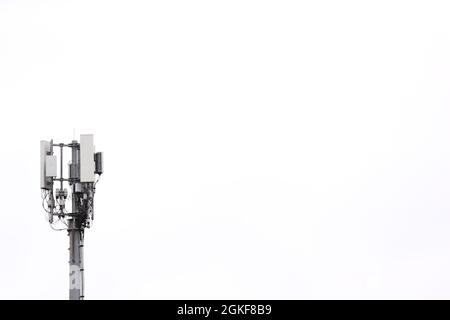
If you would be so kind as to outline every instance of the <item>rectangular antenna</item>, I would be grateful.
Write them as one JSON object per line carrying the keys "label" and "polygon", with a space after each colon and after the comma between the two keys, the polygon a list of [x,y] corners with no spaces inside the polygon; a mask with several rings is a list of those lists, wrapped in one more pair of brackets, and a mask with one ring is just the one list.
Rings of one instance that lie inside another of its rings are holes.
{"label": "rectangular antenna", "polygon": [[80,137],[80,182],[95,182],[95,172],[94,153],[94,149],[93,134],[81,134]]}
{"label": "rectangular antenna", "polygon": [[40,163],[41,171],[40,169],[41,177],[41,188],[44,189],[49,189],[49,186],[47,182],[46,175],[46,157],[47,155],[50,151],[50,142],[48,141],[41,140],[40,145]]}
{"label": "rectangular antenna", "polygon": [[48,155],[46,156],[45,165],[45,176],[48,177],[56,177],[57,175],[57,157],[54,155]]}

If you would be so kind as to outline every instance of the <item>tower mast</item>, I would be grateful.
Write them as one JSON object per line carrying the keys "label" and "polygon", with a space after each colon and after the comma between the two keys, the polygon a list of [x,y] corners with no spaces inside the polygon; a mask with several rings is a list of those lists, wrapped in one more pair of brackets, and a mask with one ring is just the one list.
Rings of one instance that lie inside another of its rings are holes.
{"label": "tower mast", "polygon": [[[69,300],[84,300],[84,263],[83,259],[84,243],[84,234],[85,228],[89,228],[94,217],[93,203],[96,183],[103,172],[103,157],[101,152],[94,153],[93,135],[80,135],[80,144],[75,140],[68,144],[56,144],[51,141],[41,141],[41,174],[42,204],[48,215],[48,220],[53,230],[67,230],[69,237]],[[71,148],[72,154],[72,160],[69,164],[69,178],[63,178],[63,147]],[[53,147],[60,147],[60,175],[57,179],[56,170],[56,157],[53,153]],[[69,183],[71,193],[70,197],[72,204],[71,212],[66,211],[66,202],[68,198],[68,192],[63,183]],[[59,188],[54,192],[54,182],[59,182]],[[58,224],[64,228],[54,228]],[[98,175],[97,180],[94,175]]]}

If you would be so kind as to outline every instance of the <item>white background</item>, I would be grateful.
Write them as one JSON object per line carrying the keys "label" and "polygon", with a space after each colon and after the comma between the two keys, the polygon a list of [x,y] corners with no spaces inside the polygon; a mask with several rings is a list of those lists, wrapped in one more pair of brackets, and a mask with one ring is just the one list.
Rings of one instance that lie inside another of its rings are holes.
{"label": "white background", "polygon": [[0,5],[0,108],[1,162],[0,299],[66,299],[68,295],[68,236],[50,229],[41,210],[39,182],[39,140],[70,141],[75,133],[94,133],[97,151],[105,152],[105,173],[97,187],[94,227],[86,232],[86,299],[153,299],[450,298],[450,89],[450,5],[445,1],[24,1],[1,0]]}

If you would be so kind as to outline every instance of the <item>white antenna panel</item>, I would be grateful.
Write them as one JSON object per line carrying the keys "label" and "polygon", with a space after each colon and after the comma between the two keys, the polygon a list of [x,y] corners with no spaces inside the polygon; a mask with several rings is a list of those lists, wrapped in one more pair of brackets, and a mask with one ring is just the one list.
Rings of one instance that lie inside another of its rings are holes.
{"label": "white antenna panel", "polygon": [[81,134],[80,137],[80,182],[95,182],[95,172],[94,153],[94,149],[93,134]]}
{"label": "white antenna panel", "polygon": [[44,189],[48,189],[48,187],[46,177],[46,159],[47,153],[51,152],[50,151],[50,142],[48,141],[41,140],[40,145],[40,165],[41,171],[40,169],[41,181],[41,188]]}
{"label": "white antenna panel", "polygon": [[48,155],[46,156],[45,165],[45,176],[48,177],[56,177],[57,175],[57,157],[54,155]]}

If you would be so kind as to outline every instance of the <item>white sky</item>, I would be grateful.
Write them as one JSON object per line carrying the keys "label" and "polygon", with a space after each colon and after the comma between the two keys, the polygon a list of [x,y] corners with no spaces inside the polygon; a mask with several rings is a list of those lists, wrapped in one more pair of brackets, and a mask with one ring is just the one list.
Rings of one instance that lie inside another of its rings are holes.
{"label": "white sky", "polygon": [[450,107],[450,4],[446,1],[182,1],[0,1],[0,104],[1,164],[0,299],[66,299],[68,295],[68,238],[65,232],[53,232],[46,223],[40,201],[39,176],[39,140],[71,141],[74,127],[78,133],[94,133],[96,149],[105,153],[105,173],[97,188],[94,227],[86,232],[86,299],[157,299],[450,298]]}

